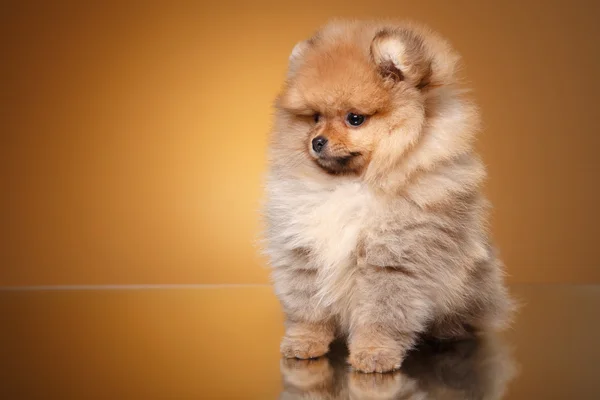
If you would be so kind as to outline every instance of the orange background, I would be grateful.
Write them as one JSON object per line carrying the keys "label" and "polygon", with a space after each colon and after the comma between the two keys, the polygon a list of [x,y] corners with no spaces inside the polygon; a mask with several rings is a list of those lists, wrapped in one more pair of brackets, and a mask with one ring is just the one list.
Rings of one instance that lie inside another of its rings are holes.
{"label": "orange background", "polygon": [[0,286],[155,283],[268,283],[268,271],[253,245],[259,229],[258,216],[272,101],[282,83],[288,55],[293,46],[332,16],[409,18],[425,22],[449,38],[465,59],[465,73],[482,109],[486,128],[478,144],[491,176],[486,190],[495,206],[492,228],[513,282],[559,282],[600,283],[597,249],[600,232],[598,177],[600,138],[597,121],[600,89],[599,3],[578,1],[506,2],[449,1],[410,2],[373,0],[361,2],[336,1],[268,2],[126,2],[100,6],[44,2],[4,5],[0,15],[2,130],[0,156],[2,172],[0,267]]}

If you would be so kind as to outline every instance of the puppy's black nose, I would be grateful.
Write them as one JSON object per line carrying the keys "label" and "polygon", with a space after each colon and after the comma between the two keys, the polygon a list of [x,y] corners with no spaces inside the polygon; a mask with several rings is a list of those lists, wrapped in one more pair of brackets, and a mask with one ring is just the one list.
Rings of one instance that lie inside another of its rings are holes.
{"label": "puppy's black nose", "polygon": [[324,148],[328,141],[325,137],[322,136],[318,136],[312,140],[312,147],[314,151],[318,153],[321,152],[323,148]]}

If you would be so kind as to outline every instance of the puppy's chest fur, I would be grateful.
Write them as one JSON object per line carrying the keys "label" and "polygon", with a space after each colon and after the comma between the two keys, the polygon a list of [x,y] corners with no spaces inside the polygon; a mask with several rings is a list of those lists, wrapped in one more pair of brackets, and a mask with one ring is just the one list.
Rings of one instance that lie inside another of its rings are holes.
{"label": "puppy's chest fur", "polygon": [[365,186],[356,182],[341,183],[333,189],[313,188],[299,188],[294,185],[283,185],[273,200],[276,210],[275,225],[277,240],[285,252],[298,255],[297,263],[302,265],[290,265],[285,267],[309,269],[316,270],[317,296],[322,305],[328,306],[339,305],[351,301],[357,264],[357,247],[360,239],[368,228],[370,218],[376,210],[377,200]]}

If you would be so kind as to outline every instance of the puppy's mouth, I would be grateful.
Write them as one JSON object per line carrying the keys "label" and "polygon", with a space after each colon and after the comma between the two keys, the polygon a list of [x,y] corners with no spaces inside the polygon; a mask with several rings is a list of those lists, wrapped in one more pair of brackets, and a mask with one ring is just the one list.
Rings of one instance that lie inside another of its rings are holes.
{"label": "puppy's mouth", "polygon": [[357,152],[352,152],[342,155],[318,154],[314,159],[319,166],[329,173],[334,174],[339,174],[352,172],[356,172],[360,166],[358,162],[361,158],[363,153]]}

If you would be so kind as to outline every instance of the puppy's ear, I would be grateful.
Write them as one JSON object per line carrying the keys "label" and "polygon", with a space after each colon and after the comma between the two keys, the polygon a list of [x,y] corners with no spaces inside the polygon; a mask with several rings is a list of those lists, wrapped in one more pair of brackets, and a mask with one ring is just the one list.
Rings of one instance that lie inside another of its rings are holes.
{"label": "puppy's ear", "polygon": [[297,43],[294,47],[289,57],[288,76],[290,76],[294,74],[298,67],[301,63],[307,50],[309,46],[309,41],[305,40]]}
{"label": "puppy's ear", "polygon": [[297,43],[292,50],[292,52],[289,57],[289,62],[293,62],[299,59],[306,50],[308,46],[308,41],[305,40]]}
{"label": "puppy's ear", "polygon": [[429,83],[429,79],[431,76],[431,61],[427,59],[425,50],[422,41],[415,33],[408,30],[398,29],[383,29],[376,34],[371,44],[370,51],[373,62],[377,64],[380,74],[387,80],[393,83],[404,81],[420,89],[426,87]]}

